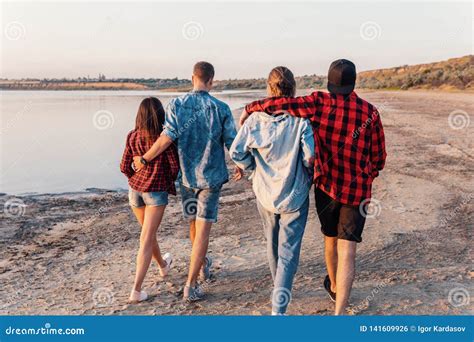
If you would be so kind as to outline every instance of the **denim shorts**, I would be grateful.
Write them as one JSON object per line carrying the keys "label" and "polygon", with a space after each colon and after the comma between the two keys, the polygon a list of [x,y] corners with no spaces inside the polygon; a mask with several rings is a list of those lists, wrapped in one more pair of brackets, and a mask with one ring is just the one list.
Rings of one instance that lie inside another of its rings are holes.
{"label": "denim shorts", "polygon": [[168,193],[164,191],[158,192],[140,192],[133,189],[129,187],[129,204],[133,207],[138,208],[146,206],[163,206],[168,204]]}
{"label": "denim shorts", "polygon": [[220,192],[221,188],[196,189],[190,188],[180,184],[180,189],[183,208],[183,214],[186,219],[193,220],[198,219],[213,223],[217,222],[218,209]]}

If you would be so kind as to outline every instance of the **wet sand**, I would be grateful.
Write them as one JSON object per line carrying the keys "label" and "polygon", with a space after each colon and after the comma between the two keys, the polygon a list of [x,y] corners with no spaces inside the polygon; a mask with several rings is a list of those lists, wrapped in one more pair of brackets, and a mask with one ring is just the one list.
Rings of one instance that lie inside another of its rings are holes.
{"label": "wet sand", "polygon": [[[266,315],[270,313],[271,278],[266,259],[264,237],[250,182],[246,180],[237,183],[227,183],[223,189],[218,222],[211,231],[210,253],[214,259],[213,280],[205,285],[208,294],[206,300],[195,304],[184,304],[181,300],[182,287],[186,277],[190,251],[187,223],[182,218],[179,197],[172,197],[158,234],[162,250],[172,252],[175,266],[167,279],[160,279],[156,265],[152,265],[143,287],[152,297],[146,302],[135,305],[125,303],[132,285],[139,238],[139,228],[128,206],[126,193],[95,189],[81,193],[14,197],[1,194],[0,203],[5,209],[0,215],[0,314],[59,314],[178,315]],[[452,111],[474,113],[473,93],[413,92],[363,92],[364,97],[379,107],[386,133],[388,156],[386,168],[375,181],[373,216],[367,220],[362,243],[358,246],[357,273],[351,298],[350,314],[389,315],[406,314],[421,315],[472,314],[472,264],[473,192],[474,184],[472,174],[474,168],[473,123],[461,129],[452,129],[447,118]],[[304,238],[300,265],[295,281],[289,315],[330,315],[334,308],[321,283],[326,273],[323,256],[323,240],[311,193],[311,208]]]}

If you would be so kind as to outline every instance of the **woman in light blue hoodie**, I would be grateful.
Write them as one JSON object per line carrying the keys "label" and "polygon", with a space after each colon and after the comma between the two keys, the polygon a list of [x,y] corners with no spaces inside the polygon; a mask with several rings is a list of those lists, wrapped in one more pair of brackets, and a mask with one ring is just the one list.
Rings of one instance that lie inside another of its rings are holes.
{"label": "woman in light blue hoodie", "polygon": [[[272,295],[272,315],[284,315],[291,298],[291,290],[294,277],[298,267],[301,245],[307,219],[309,202],[308,196],[312,181],[314,142],[312,127],[308,120],[285,115],[275,116],[264,113],[254,113],[240,129],[230,149],[231,158],[241,169],[252,170],[253,189],[257,198],[257,206],[263,222],[267,244],[267,255],[274,283]],[[281,66],[275,68],[270,72],[267,83],[268,96],[295,96],[296,84],[292,71]]]}

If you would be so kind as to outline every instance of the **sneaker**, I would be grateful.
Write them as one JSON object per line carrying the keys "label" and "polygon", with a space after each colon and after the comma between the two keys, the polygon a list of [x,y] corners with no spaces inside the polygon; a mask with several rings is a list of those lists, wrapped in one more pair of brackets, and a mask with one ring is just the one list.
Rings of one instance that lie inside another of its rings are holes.
{"label": "sneaker", "polygon": [[163,259],[166,263],[166,266],[163,268],[159,267],[159,272],[161,276],[162,277],[166,277],[168,274],[171,268],[173,260],[171,255],[170,253],[166,253],[163,257]]}
{"label": "sneaker", "polygon": [[203,266],[202,267],[199,274],[199,281],[200,279],[203,283],[211,278],[211,274],[210,269],[212,265],[212,258],[206,255]]}
{"label": "sneaker", "polygon": [[331,291],[331,283],[328,275],[327,274],[324,280],[324,287],[326,291],[327,291],[330,298],[333,302],[336,302],[336,293]]}
{"label": "sneaker", "polygon": [[201,300],[204,296],[204,292],[200,286],[196,284],[194,287],[191,287],[186,285],[184,288],[183,296],[183,300],[187,301],[188,302],[193,302]]}
{"label": "sneaker", "polygon": [[144,301],[148,299],[148,296],[146,292],[144,291],[138,291],[132,290],[128,301],[130,303],[138,303]]}
{"label": "sneaker", "polygon": [[287,316],[285,315],[287,314],[283,313],[272,311],[271,315],[274,316]]}

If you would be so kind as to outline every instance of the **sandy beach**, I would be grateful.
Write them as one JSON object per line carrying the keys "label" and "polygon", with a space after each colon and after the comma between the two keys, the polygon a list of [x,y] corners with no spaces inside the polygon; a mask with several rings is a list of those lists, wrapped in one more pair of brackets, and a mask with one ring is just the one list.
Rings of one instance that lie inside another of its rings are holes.
{"label": "sandy beach", "polygon": [[[266,259],[264,237],[250,182],[244,180],[238,183],[230,182],[224,186],[220,204],[219,220],[211,232],[210,253],[214,260],[213,280],[206,284],[207,300],[194,304],[184,304],[181,299],[190,253],[187,224],[182,217],[179,196],[172,197],[158,234],[162,250],[172,252],[175,261],[173,270],[166,279],[160,279],[156,265],[152,264],[143,287],[152,297],[146,302],[136,305],[126,303],[132,285],[139,239],[139,227],[129,208],[126,192],[91,189],[82,193],[44,194],[15,197],[4,194],[0,196],[0,203],[5,210],[0,213],[0,315],[85,315],[266,315],[270,313],[271,276]],[[357,272],[352,294],[349,314],[388,315],[444,315],[473,313],[472,301],[466,300],[472,293],[472,236],[474,207],[472,199],[474,187],[472,172],[474,165],[473,123],[465,124],[453,120],[465,117],[462,113],[474,113],[473,94],[423,91],[374,91],[361,94],[380,109],[387,141],[388,156],[386,168],[375,182],[373,194],[374,202],[358,251]],[[300,266],[294,283],[293,298],[289,308],[290,315],[331,315],[334,308],[321,283],[326,273],[323,256],[323,240],[311,193],[311,208],[303,244]]]}

